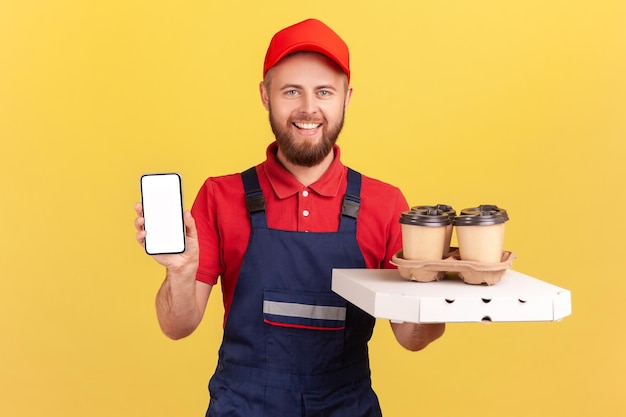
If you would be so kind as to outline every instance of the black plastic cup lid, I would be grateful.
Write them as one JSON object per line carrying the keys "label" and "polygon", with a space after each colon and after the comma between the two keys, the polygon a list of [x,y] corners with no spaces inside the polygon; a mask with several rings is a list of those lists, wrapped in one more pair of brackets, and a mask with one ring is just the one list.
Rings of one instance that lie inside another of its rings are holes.
{"label": "black plastic cup lid", "polygon": [[456,216],[456,212],[453,208],[452,206],[444,204],[437,204],[435,205],[424,205],[416,206],[411,208],[412,211],[420,211],[427,210],[433,208],[434,208],[443,212],[444,213],[448,214],[448,216],[452,217]]}
{"label": "black plastic cup lid", "polygon": [[429,208],[431,209],[404,211],[401,215],[399,221],[401,224],[436,227],[441,226],[448,226],[451,222],[451,218],[445,213],[435,208]]}
{"label": "black plastic cup lid", "polygon": [[505,210],[500,208],[495,205],[481,205],[477,207],[463,209],[460,216],[455,217],[453,225],[458,226],[487,225],[500,224],[504,223],[509,220],[508,214]]}

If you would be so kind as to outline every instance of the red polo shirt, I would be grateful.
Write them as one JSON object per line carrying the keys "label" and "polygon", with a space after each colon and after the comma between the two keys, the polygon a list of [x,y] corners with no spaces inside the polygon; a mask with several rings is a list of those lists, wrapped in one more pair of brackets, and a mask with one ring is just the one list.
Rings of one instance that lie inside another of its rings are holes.
{"label": "red polo shirt", "polygon": [[[217,283],[218,277],[222,276],[222,289],[226,316],[230,307],[236,282],[247,246],[251,230],[245,202],[244,190],[240,174],[234,174],[208,178],[200,189],[192,208],[198,231],[200,258],[197,280],[212,285]],[[276,158],[277,144],[273,142],[266,150],[266,161],[256,166],[259,182],[264,194],[268,228],[306,232],[332,232],[338,229],[342,202],[347,186],[347,168],[340,162],[340,149],[336,145],[334,149],[335,157],[329,169],[318,181],[307,187],[303,185],[281,165]],[[401,232],[399,222],[400,213],[408,209],[408,203],[398,188],[362,175],[360,211],[357,226],[357,241],[365,259],[367,268],[393,268],[389,261],[394,253],[401,249]]]}

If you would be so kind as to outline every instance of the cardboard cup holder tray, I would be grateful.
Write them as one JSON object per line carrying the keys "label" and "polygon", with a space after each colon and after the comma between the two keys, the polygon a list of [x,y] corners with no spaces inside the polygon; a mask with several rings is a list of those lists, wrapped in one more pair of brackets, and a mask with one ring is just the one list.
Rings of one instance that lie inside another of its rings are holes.
{"label": "cardboard cup holder tray", "polygon": [[492,285],[498,282],[507,270],[511,268],[515,255],[511,252],[503,250],[501,262],[497,263],[484,263],[472,261],[461,260],[458,248],[452,247],[446,257],[440,260],[407,260],[402,258],[402,250],[398,251],[391,259],[391,263],[398,267],[399,274],[404,278],[413,281],[424,282],[439,281],[445,276],[446,272],[457,272],[460,279],[469,284],[483,284]]}

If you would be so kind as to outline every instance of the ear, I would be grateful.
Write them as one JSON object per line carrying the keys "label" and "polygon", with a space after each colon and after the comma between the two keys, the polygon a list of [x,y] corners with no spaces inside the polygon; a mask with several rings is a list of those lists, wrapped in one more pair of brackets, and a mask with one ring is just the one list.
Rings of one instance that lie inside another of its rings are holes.
{"label": "ear", "polygon": [[344,107],[347,108],[351,100],[351,98],[353,90],[352,86],[349,86],[345,96]]}
{"label": "ear", "polygon": [[261,81],[259,85],[259,87],[260,97],[263,105],[268,112],[269,110],[269,94],[265,85],[263,81]]}

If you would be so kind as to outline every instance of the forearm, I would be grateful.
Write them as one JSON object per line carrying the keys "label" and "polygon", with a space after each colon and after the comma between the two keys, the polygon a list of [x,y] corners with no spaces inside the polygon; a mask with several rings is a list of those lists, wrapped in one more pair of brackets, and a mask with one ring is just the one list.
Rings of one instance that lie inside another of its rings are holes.
{"label": "forearm", "polygon": [[391,322],[391,327],[398,342],[405,348],[412,351],[418,351],[423,349],[429,344],[443,335],[445,331],[445,323],[424,324],[412,323],[399,323]]}
{"label": "forearm", "polygon": [[166,335],[172,339],[178,339],[183,338],[189,335],[196,329],[202,318],[203,312],[197,303],[196,290],[195,273],[190,272],[184,273],[174,273],[168,270],[165,279],[158,292],[156,298],[156,304],[157,316],[161,329]]}

